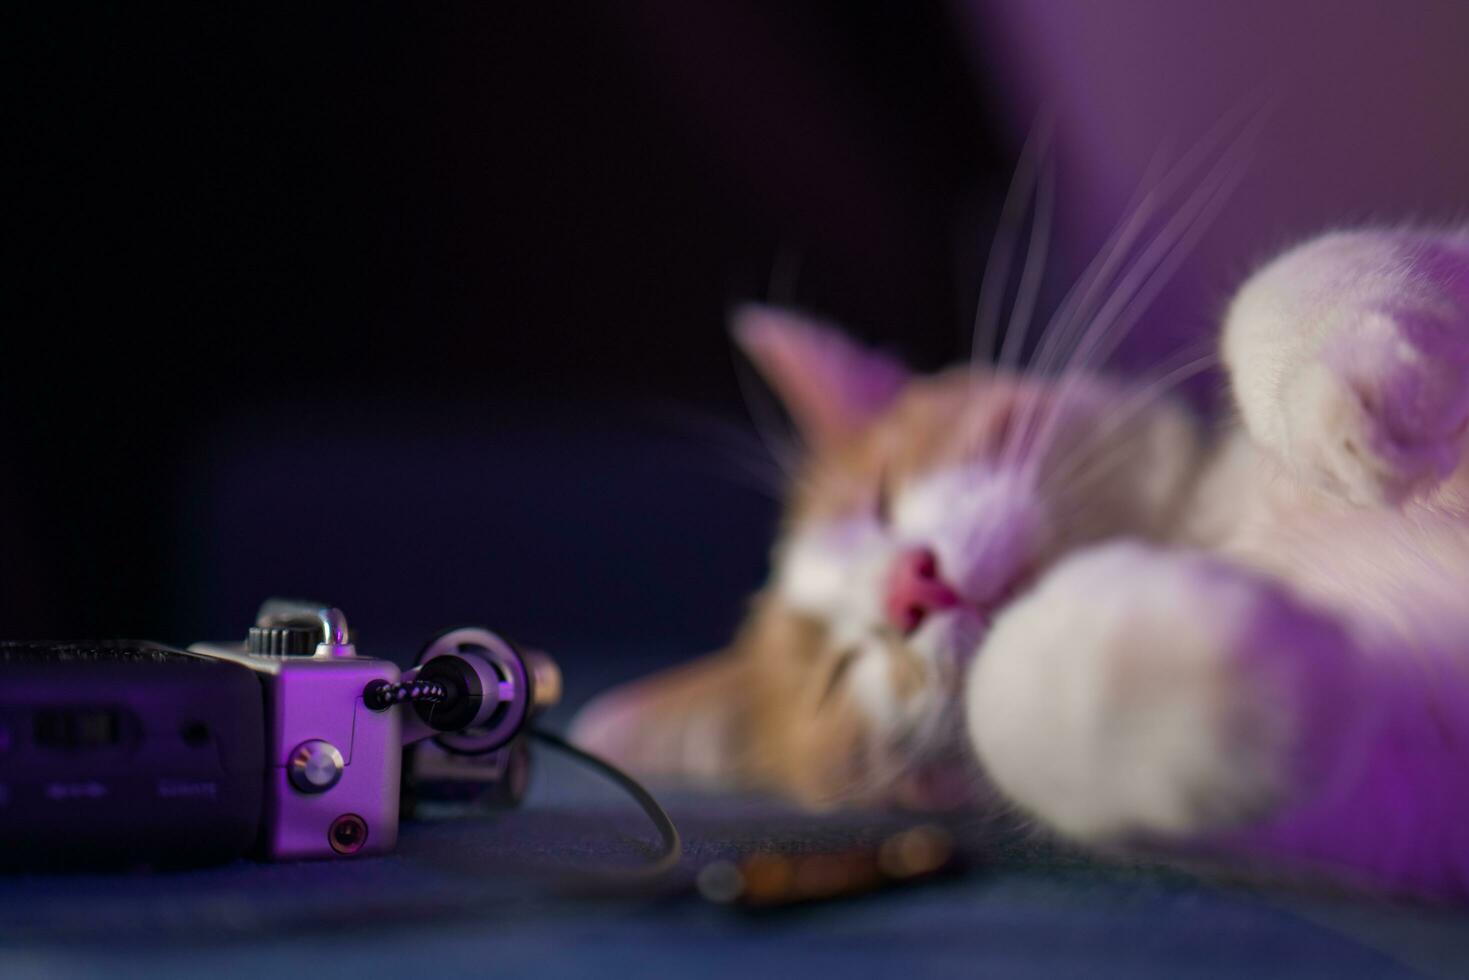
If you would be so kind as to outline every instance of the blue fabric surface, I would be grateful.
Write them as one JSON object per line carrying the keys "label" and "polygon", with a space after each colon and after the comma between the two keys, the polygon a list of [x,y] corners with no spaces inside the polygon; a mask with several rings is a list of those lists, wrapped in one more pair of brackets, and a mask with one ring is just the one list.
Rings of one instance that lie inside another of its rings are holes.
{"label": "blue fabric surface", "polygon": [[542,751],[531,795],[521,809],[488,815],[452,815],[407,825],[394,855],[370,860],[269,865],[243,861],[219,868],[166,873],[11,876],[0,880],[0,976],[400,976],[424,971],[506,976],[809,976],[824,970],[843,977],[908,975],[1031,977],[1373,977],[1469,975],[1469,917],[1458,912],[1215,883],[1165,868],[1104,864],[1041,842],[1005,822],[972,820],[955,826],[970,868],[964,875],[844,901],[755,915],[705,903],[690,887],[695,870],[712,860],[761,850],[826,851],[877,841],[914,818],[882,813],[806,814],[771,800],[669,794],[665,801],[687,839],[684,864],[665,886],[587,897],[565,891],[579,871],[634,865],[648,854],[655,838],[642,815],[598,776]]}
{"label": "blue fabric surface", "polygon": [[[1454,913],[1209,885],[1172,872],[1102,867],[998,833],[965,838],[969,852],[992,863],[963,877],[822,906],[754,916],[711,905],[681,889],[665,895],[585,898],[557,896],[554,884],[566,870],[634,858],[648,834],[637,816],[599,792],[563,793],[538,793],[522,811],[492,818],[452,820],[409,827],[395,856],[366,861],[232,866],[184,873],[10,878],[0,883],[0,972],[7,976],[137,976],[406,975],[427,968],[497,975],[605,976],[795,976],[829,969],[843,976],[938,975],[1041,977],[1088,976],[1413,976],[1420,967],[1449,977],[1469,969],[1469,921]],[[688,869],[719,855],[763,847],[827,848],[871,838],[887,819],[852,815],[813,819],[755,801],[682,799],[672,809],[689,839]],[[577,784],[586,777],[548,765],[541,778]]]}

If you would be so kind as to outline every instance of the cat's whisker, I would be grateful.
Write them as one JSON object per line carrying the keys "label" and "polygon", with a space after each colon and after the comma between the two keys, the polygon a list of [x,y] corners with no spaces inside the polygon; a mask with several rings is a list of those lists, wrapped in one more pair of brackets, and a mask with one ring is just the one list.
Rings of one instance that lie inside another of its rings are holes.
{"label": "cat's whisker", "polygon": [[1050,150],[1049,128],[1045,144],[1047,148],[1036,196],[1027,251],[1016,295],[998,359],[1000,370],[1007,372],[1018,368],[1025,348],[1047,263],[1050,239],[1053,231],[1056,190],[1056,167]]}
{"label": "cat's whisker", "polygon": [[773,261],[767,286],[767,302],[774,306],[790,306],[795,302],[796,288],[804,258],[803,251],[787,242],[781,244]]}
{"label": "cat's whisker", "polygon": [[1111,339],[1112,348],[1132,325],[1126,314],[1140,312],[1152,299],[1157,290],[1168,281],[1179,263],[1187,256],[1247,172],[1256,142],[1267,120],[1267,107],[1256,110],[1200,179],[1197,185],[1118,282],[1106,302],[1092,315],[1084,333],[1064,363],[1069,370],[1078,366],[1096,368],[1110,353],[1110,348],[1099,355],[1093,350]]}
{"label": "cat's whisker", "polygon": [[710,413],[683,408],[676,415],[671,412],[666,422],[669,428],[682,435],[691,437],[701,442],[713,441],[727,448],[748,452],[770,462],[774,462],[765,443],[756,432],[733,420]]}
{"label": "cat's whisker", "polygon": [[1035,188],[1041,160],[1049,145],[1053,129],[1048,116],[1035,126],[1025,143],[1003,203],[998,224],[982,277],[971,341],[971,363],[977,366],[988,362],[993,355],[1007,283],[1020,237],[1022,223]]}
{"label": "cat's whisker", "polygon": [[799,433],[781,421],[779,414],[773,407],[768,396],[751,382],[743,364],[736,363],[735,376],[757,437],[764,445],[770,456],[793,483],[800,473],[800,446]]}
{"label": "cat's whisker", "polygon": [[[1218,355],[1210,350],[1168,370],[1129,396],[1120,408],[1108,416],[1088,438],[1087,444],[1057,459],[1048,461],[1052,467],[1039,484],[1043,488],[1063,483],[1085,486],[1088,481],[1105,473],[1116,460],[1104,465],[1092,456],[1093,447],[1104,444],[1170,391],[1219,364]],[[1086,469],[1077,470],[1087,463]],[[1185,349],[1185,355],[1192,351]]]}
{"label": "cat's whisker", "polygon": [[1091,495],[1092,488],[1115,476],[1118,467],[1125,462],[1136,458],[1136,453],[1125,445],[1118,445],[1099,455],[1080,453],[1081,460],[1090,464],[1070,478],[1051,476],[1044,482],[1048,492],[1061,497],[1068,503],[1052,511],[1050,517],[1057,522],[1072,526],[1084,523],[1083,519],[1095,514],[1101,515],[1103,519],[1100,523],[1105,526],[1109,516],[1107,501]]}
{"label": "cat's whisker", "polygon": [[758,466],[755,462],[747,458],[730,455],[719,461],[722,465],[712,467],[713,472],[724,477],[731,483],[754,491],[778,503],[783,501],[788,484],[782,473],[767,467]]}
{"label": "cat's whisker", "polygon": [[710,457],[693,449],[707,449],[711,443],[722,452],[715,459],[720,465],[712,468],[727,477],[737,474],[743,479],[734,481],[780,498],[793,483],[792,470],[782,466],[771,450],[770,445],[757,434],[726,419],[686,410],[668,421],[673,429],[694,439],[689,445],[689,458],[698,460],[702,468],[709,469]]}
{"label": "cat's whisker", "polygon": [[[1101,290],[1114,279],[1118,267],[1131,252],[1134,241],[1145,228],[1164,197],[1168,184],[1177,180],[1180,174],[1173,172],[1155,184],[1156,171],[1161,168],[1164,155],[1160,150],[1153,158],[1123,211],[1126,216],[1116,227],[1082,274],[1065,295],[1043,331],[1042,342],[1029,366],[1031,375],[1044,376],[1062,359],[1058,355],[1075,324],[1085,322],[1085,313]],[[1181,161],[1174,169],[1179,171],[1183,165]]]}
{"label": "cat's whisker", "polygon": [[[1087,291],[1082,301],[1084,306],[1094,289],[1109,281],[1115,272],[1115,264],[1121,262],[1129,251],[1135,234],[1145,223],[1151,200],[1147,198],[1128,221],[1119,226],[1119,230],[1069,293],[1043,334],[1041,345],[1028,374],[1041,378],[1048,372],[1050,360],[1061,360],[1056,353],[1063,349],[1060,343],[1073,332],[1073,325],[1083,322],[1081,317],[1070,313],[1070,302],[1075,296],[1077,287],[1087,282]],[[1039,420],[1045,411],[1040,398],[1032,397],[1023,405],[1015,423],[1009,428],[1001,459],[1005,465],[1019,465],[1026,454],[1029,440],[1039,425]]]}
{"label": "cat's whisker", "polygon": [[[1112,331],[1102,351],[1092,351],[1099,354],[1099,360],[1105,360],[1122,340],[1132,324],[1128,323],[1121,328]],[[1084,366],[1072,368],[1072,373],[1062,384],[1061,394],[1058,395],[1058,400],[1064,400],[1066,393],[1070,389],[1074,388],[1086,374],[1089,367]],[[1037,453],[1032,464],[1038,464],[1049,444],[1055,441],[1057,430],[1054,419],[1049,427],[1049,438],[1037,438],[1037,441],[1042,442],[1042,453]],[[1171,267],[1159,267],[1152,281],[1161,289],[1163,282],[1167,281],[1174,271]],[[1171,254],[1181,260],[1193,243],[1186,240],[1178,242],[1178,250]],[[1137,299],[1145,304],[1150,302],[1156,292],[1154,288],[1151,295],[1144,291],[1137,295]],[[1202,234],[1208,219],[1204,219],[1193,228],[1199,229],[1193,239],[1194,243]],[[1219,192],[1215,200],[1220,208],[1228,196],[1228,190]],[[1209,365],[1208,361],[1201,363],[1191,369],[1195,373],[1206,369]],[[1062,408],[1058,407],[1054,416],[1059,418]],[[1177,261],[1171,265],[1177,267]],[[1184,380],[1179,378],[1177,383]],[[1137,411],[1141,411],[1140,406]]]}
{"label": "cat's whisker", "polygon": [[[1009,325],[1004,338],[998,361],[999,369],[1006,374],[1015,372],[1023,357],[1046,264],[1053,225],[1056,185],[1055,165],[1048,157],[1037,196],[1028,251]],[[1010,438],[1015,428],[1011,426],[1005,434],[1006,445],[1001,446],[1001,456],[1019,455],[1024,441]]]}
{"label": "cat's whisker", "polygon": [[1252,100],[1243,100],[1223,116],[1154,184],[1150,179],[1162,165],[1164,155],[1161,150],[1153,158],[1123,212],[1126,216],[1117,226],[1106,243],[1059,305],[1046,332],[1045,342],[1030,366],[1032,373],[1046,374],[1066,365],[1075,346],[1074,334],[1094,319],[1099,306],[1110,294],[1106,288],[1113,283],[1122,263],[1133,255],[1134,244],[1166,204],[1216,151],[1226,155],[1230,144],[1225,142],[1231,132],[1242,133],[1248,130],[1252,120],[1263,120],[1265,107],[1254,107]]}
{"label": "cat's whisker", "polygon": [[784,503],[792,484],[782,471],[767,459],[732,451],[725,451],[713,456],[705,456],[695,453],[686,454],[689,468],[709,474],[730,485],[751,491],[776,503]]}
{"label": "cat's whisker", "polygon": [[[1068,376],[1061,381],[1056,400],[1061,404],[1083,377],[1106,361],[1130,331],[1140,315],[1191,252],[1246,173],[1248,155],[1263,119],[1258,119],[1230,147],[1132,265],[1078,343],[1068,363]],[[1036,439],[1036,459],[1040,458],[1055,436],[1055,420],[1060,414],[1059,406]]]}
{"label": "cat's whisker", "polygon": [[1198,243],[1248,172],[1248,163],[1263,120],[1257,120],[1214,166],[1136,262],[1080,341],[1068,367],[1097,368],[1105,361]]}
{"label": "cat's whisker", "polygon": [[1049,410],[1043,403],[1046,399],[1040,391],[1036,390],[1023,397],[1015,416],[1006,432],[1005,442],[1000,453],[1000,464],[1003,468],[1010,469],[1029,475],[1028,461],[1036,456],[1036,448],[1031,442],[1033,431],[1038,428],[1037,420]]}
{"label": "cat's whisker", "polygon": [[[1134,291],[1126,286],[1139,270],[1149,268],[1144,262],[1168,231],[1167,225],[1109,293],[1102,292],[1103,287],[1113,283],[1124,260],[1130,255],[1136,239],[1148,226],[1156,212],[1233,129],[1238,129],[1250,103],[1244,102],[1220,120],[1155,186],[1149,187],[1147,176],[1138,186],[1133,200],[1141,194],[1141,202],[1127,206],[1130,212],[1061,303],[1047,329],[1040,348],[1032,362],[1031,374],[1043,376],[1062,366],[1075,367],[1089,336],[1098,334],[1098,322],[1110,303]],[[1266,109],[1260,108],[1205,176],[1203,184],[1237,151],[1254,126],[1263,125]],[[1028,445],[1035,430],[1041,425],[1039,404],[1030,407],[1016,431],[1015,439],[1022,446]],[[1041,456],[1049,439],[1038,440],[1032,456]],[[1124,311],[1134,317],[1142,308],[1129,306]],[[1189,201],[1198,198],[1197,188],[1180,210],[1187,210]],[[1154,170],[1162,156],[1156,156],[1148,170]],[[1117,331],[1118,342],[1125,331]],[[1161,277],[1158,288],[1168,280]],[[1158,261],[1166,260],[1167,251]]]}
{"label": "cat's whisker", "polygon": [[[963,548],[966,554],[984,554],[998,541],[1000,536],[1005,530],[1004,522],[992,521],[981,525],[976,536]],[[1002,471],[1007,472],[1012,492],[1028,495],[1038,490],[1034,472],[1025,468],[1012,468],[1005,470],[1002,466]]]}
{"label": "cat's whisker", "polygon": [[676,415],[671,414],[661,421],[676,435],[691,441],[678,443],[685,451],[683,457],[690,469],[717,476],[724,481],[783,504],[793,495],[809,488],[812,477],[808,467],[796,465],[794,448],[787,449],[790,461],[786,466],[773,456],[769,440],[760,438],[758,433],[731,420],[711,414],[685,409]]}

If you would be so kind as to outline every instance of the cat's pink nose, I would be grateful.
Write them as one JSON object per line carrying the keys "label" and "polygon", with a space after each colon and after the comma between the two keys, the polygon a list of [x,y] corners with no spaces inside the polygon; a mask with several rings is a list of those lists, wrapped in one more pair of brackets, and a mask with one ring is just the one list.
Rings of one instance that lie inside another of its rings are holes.
{"label": "cat's pink nose", "polygon": [[959,595],[940,577],[937,557],[930,548],[914,548],[899,555],[893,564],[888,581],[885,608],[890,623],[905,634],[915,631],[929,613],[955,606],[959,603]]}

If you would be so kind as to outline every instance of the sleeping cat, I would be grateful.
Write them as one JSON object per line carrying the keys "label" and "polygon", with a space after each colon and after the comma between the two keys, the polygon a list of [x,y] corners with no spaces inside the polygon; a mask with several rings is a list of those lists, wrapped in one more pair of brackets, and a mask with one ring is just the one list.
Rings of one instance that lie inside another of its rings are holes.
{"label": "sleeping cat", "polygon": [[1362,886],[1454,898],[1469,897],[1469,465],[1463,464],[1469,409],[1469,231],[1395,230],[1329,233],[1283,253],[1244,282],[1225,314],[1219,353],[1231,384],[1238,419],[1211,435],[1174,402],[1076,367],[1047,378],[969,365],[922,378],[826,326],[768,307],[739,311],[734,335],[786,405],[808,448],[790,493],[770,578],[730,650],[602,696],[578,718],[576,737],[645,773],[785,793],[810,803],[984,804],[993,793],[1063,836],[1092,845],[1149,844],[1280,869],[1322,872]]}

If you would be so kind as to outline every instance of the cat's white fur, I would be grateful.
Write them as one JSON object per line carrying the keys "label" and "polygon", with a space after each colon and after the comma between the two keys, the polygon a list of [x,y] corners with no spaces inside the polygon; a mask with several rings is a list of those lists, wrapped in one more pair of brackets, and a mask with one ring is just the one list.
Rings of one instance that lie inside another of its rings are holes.
{"label": "cat's white fur", "polygon": [[1064,563],[1001,619],[970,675],[967,702],[970,731],[989,773],[1006,792],[1066,834],[1096,841],[1138,830],[1185,834],[1216,821],[1254,814],[1283,793],[1289,776],[1277,765],[1292,737],[1288,713],[1279,709],[1288,698],[1287,679],[1269,675],[1266,657],[1236,663],[1230,654],[1258,638],[1249,635],[1256,602],[1267,601],[1247,582],[1221,578],[1207,564],[1170,558],[1134,544],[1108,544]]}
{"label": "cat's white fur", "polygon": [[[875,630],[885,622],[883,603],[886,577],[895,557],[910,546],[932,547],[960,593],[980,603],[1006,587],[1014,570],[1028,558],[1026,546],[1038,536],[1042,516],[1036,512],[1028,495],[1014,491],[1014,476],[991,465],[963,465],[929,474],[896,497],[890,527],[883,528],[869,515],[814,523],[793,533],[781,551],[775,586],[788,607],[831,625],[834,646],[853,649],[857,657],[849,678],[854,693],[877,728],[889,731],[917,726],[932,706],[932,698],[894,699],[883,662],[887,653]],[[974,610],[964,606],[928,618],[908,641],[934,672],[933,694],[957,681],[968,657],[956,658],[956,651],[972,652],[987,625]]]}
{"label": "cat's white fur", "polygon": [[1143,837],[1191,841],[1250,825],[1261,830],[1233,847],[1350,869],[1377,883],[1469,893],[1469,836],[1462,808],[1469,800],[1469,526],[1463,453],[1469,404],[1469,242],[1463,233],[1387,232],[1329,234],[1277,258],[1244,284],[1226,317],[1222,345],[1241,418],[1196,492],[1190,521],[1172,550],[1117,542],[1074,554],[1002,614],[968,677],[966,705],[972,744],[1004,794],[1064,833],[1093,842]]}
{"label": "cat's white fur", "polygon": [[[1413,844],[1372,838],[1400,821],[1449,822],[1469,770],[1425,768],[1451,788],[1398,786],[1402,799],[1372,799],[1370,758],[1386,737],[1446,767],[1469,766],[1469,485],[1460,467],[1469,412],[1469,240],[1461,233],[1370,231],[1325,235],[1280,256],[1244,283],[1226,315],[1221,346],[1237,402],[1238,422],[1222,436],[1168,543],[1109,542],[1070,555],[1001,613],[991,631],[967,607],[931,615],[908,642],[944,677],[962,669],[977,646],[964,700],[971,741],[988,775],[1004,794],[1062,833],[1093,843],[1144,837],[1184,840],[1296,813],[1323,823],[1318,858],[1394,879]],[[850,676],[854,693],[876,727],[889,732],[918,727],[934,699],[898,700],[889,688],[874,630],[883,620],[883,579],[896,554],[909,545],[927,545],[960,593],[979,604],[1005,587],[1045,533],[1043,502],[1008,470],[992,462],[931,471],[898,494],[889,528],[863,516],[807,524],[785,542],[775,585],[786,603],[827,623],[859,656]],[[1192,432],[1162,423],[1149,436],[1162,441],[1150,459],[1192,460]],[[1175,470],[1137,488],[1158,510],[1173,504],[1183,481]],[[1332,796],[1395,813],[1344,815],[1310,809]],[[1461,750],[1419,723],[1431,710],[1452,715],[1441,726],[1464,737]],[[1342,836],[1340,821],[1359,817],[1368,830]]]}
{"label": "cat's white fur", "polygon": [[779,564],[776,587],[786,603],[793,609],[831,625],[833,644],[850,652],[855,658],[848,679],[859,705],[874,724],[888,730],[915,724],[925,708],[921,705],[908,705],[892,697],[883,663],[885,652],[869,625],[883,621],[882,598],[887,570],[898,549],[872,520],[851,518],[817,523],[795,534],[787,541]]}
{"label": "cat's white fur", "polygon": [[[954,438],[1005,400],[985,384],[1031,385],[1072,432],[1126,432],[1085,475],[1058,463],[1047,479],[1024,470],[1023,454],[960,453],[916,472],[892,492],[885,511],[797,519],[778,547],[773,590],[781,605],[821,623],[834,650],[851,658],[845,679],[876,743],[913,747],[953,741],[954,692],[959,690],[970,744],[995,788],[1046,825],[1089,844],[1143,839],[1295,867],[1316,865],[1390,887],[1469,898],[1469,554],[1469,468],[1463,460],[1469,416],[1469,231],[1370,230],[1322,235],[1266,264],[1240,288],[1225,318],[1221,346],[1238,411],[1203,457],[1197,430],[1174,405],[1128,414],[1127,390],[1073,373],[1054,383],[976,378],[985,410],[955,421]],[[736,329],[816,437],[876,418],[901,386],[901,370],[819,326],[755,309]],[[579,733],[646,770],[726,775],[730,726],[672,738],[657,722],[670,709],[658,699],[614,691],[579,718]],[[893,630],[884,620],[884,592],[897,555],[926,547],[965,603],[929,613],[901,645],[924,664],[922,688],[891,682]],[[673,732],[731,701],[712,669],[702,709],[674,711]]]}

